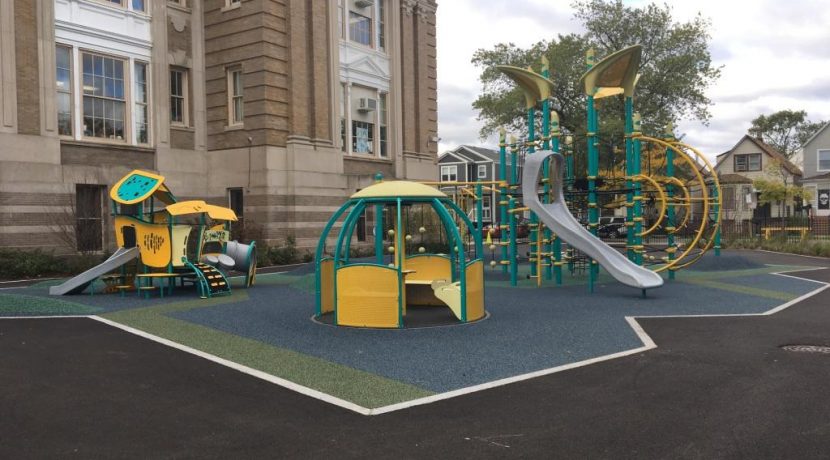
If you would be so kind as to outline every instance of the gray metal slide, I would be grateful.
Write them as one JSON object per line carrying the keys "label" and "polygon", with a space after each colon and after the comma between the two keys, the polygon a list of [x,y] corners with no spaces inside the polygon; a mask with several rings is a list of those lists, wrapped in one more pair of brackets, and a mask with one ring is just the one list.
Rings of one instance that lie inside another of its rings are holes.
{"label": "gray metal slide", "polygon": [[[563,155],[549,150],[545,150],[526,155],[523,169],[522,180],[523,202],[538,216],[541,221],[565,242],[597,261],[609,274],[622,283],[632,287],[647,289],[663,286],[663,279],[659,274],[639,266],[629,260],[622,254],[599,239],[582,226],[572,215],[567,207],[563,193]],[[543,204],[538,198],[537,186],[544,160],[551,157],[550,166],[551,186],[554,193],[553,203]]]}
{"label": "gray metal slide", "polygon": [[55,295],[80,294],[85,288],[97,278],[118,268],[139,256],[139,248],[135,247],[127,249],[121,247],[106,260],[100,264],[74,277],[59,285],[50,287],[49,294]]}

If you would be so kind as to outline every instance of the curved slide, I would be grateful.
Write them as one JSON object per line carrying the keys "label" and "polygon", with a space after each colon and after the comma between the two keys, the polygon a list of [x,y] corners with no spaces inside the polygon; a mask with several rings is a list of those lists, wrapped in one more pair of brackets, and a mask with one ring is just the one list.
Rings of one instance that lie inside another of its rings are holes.
{"label": "curved slide", "polygon": [[127,249],[121,247],[115,252],[109,258],[100,264],[91,268],[59,285],[50,287],[49,294],[54,295],[79,294],[92,282],[99,277],[120,267],[139,256],[139,248],[135,247]]}
{"label": "curved slide", "polygon": [[[563,193],[563,155],[549,150],[545,150],[526,155],[522,177],[522,189],[524,202],[539,218],[544,224],[569,245],[581,251],[598,262],[609,274],[622,283],[635,288],[648,289],[662,286],[663,280],[659,274],[639,266],[627,259],[624,255],[607,245],[579,224],[567,208]],[[551,187],[555,194],[553,203],[541,203],[538,198],[537,185],[544,160],[551,157]]]}

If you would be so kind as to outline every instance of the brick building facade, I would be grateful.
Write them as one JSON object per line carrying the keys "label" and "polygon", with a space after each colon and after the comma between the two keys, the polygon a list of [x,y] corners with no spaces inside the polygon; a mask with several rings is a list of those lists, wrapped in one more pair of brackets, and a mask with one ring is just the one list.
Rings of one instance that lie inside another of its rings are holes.
{"label": "brick building facade", "polygon": [[[391,178],[432,180],[436,174],[437,138],[435,0],[10,0],[0,2],[0,247],[46,247],[69,253],[78,249],[113,249],[107,187],[134,168],[160,172],[179,198],[199,198],[234,207],[249,228],[258,227],[261,240],[279,241],[292,234],[302,248],[313,246],[326,220],[347,196],[371,183],[375,172]],[[91,226],[100,241],[67,243],[66,233]]]}

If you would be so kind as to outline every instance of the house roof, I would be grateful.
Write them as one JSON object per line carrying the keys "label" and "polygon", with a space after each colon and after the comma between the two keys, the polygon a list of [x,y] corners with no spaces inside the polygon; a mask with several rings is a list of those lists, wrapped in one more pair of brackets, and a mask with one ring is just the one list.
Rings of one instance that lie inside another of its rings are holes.
{"label": "house roof", "polygon": [[830,126],[830,122],[828,122],[814,133],[809,139],[802,144],[802,148],[811,142],[818,136],[826,129]]}
{"label": "house roof", "polygon": [[802,176],[802,171],[795,165],[783,154],[777,150],[758,139],[747,134],[743,136],[733,148],[726,152],[717,156],[718,160],[715,169],[718,170],[722,163],[728,158],[730,153],[734,152],[740,144],[747,140],[748,140],[758,147],[763,152],[771,157],[781,161],[787,171],[794,176]]}
{"label": "house roof", "polygon": [[[500,161],[499,156],[499,151],[486,148],[467,145],[462,145],[454,149],[446,152],[445,152],[439,157],[439,161],[448,155],[452,155],[457,158],[465,160],[469,162],[492,162],[497,163]],[[511,155],[506,155],[507,164],[510,164],[511,160]]]}
{"label": "house roof", "polygon": [[721,184],[735,184],[748,183],[752,183],[752,180],[743,175],[737,174],[723,174],[719,175],[718,179]]}
{"label": "house roof", "polygon": [[829,172],[818,175],[814,175],[809,177],[802,180],[804,182],[811,182],[809,181],[819,180],[830,179],[830,172]]}

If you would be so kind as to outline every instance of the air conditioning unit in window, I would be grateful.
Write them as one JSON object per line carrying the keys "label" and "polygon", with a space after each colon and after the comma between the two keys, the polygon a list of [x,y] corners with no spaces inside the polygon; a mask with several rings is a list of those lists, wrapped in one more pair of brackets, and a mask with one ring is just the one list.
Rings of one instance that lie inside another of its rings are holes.
{"label": "air conditioning unit in window", "polygon": [[359,98],[358,111],[362,112],[366,112],[373,111],[377,109],[377,99],[371,98]]}
{"label": "air conditioning unit in window", "polygon": [[359,8],[365,8],[373,5],[374,4],[374,0],[355,0],[355,5]]}

